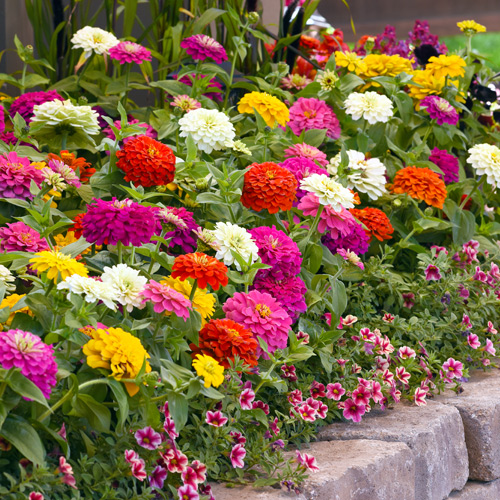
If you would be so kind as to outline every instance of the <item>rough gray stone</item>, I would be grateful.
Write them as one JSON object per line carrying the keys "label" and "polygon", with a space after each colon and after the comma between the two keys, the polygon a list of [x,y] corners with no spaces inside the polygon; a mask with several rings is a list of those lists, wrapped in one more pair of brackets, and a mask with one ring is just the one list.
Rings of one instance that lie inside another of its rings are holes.
{"label": "rough gray stone", "polygon": [[463,490],[453,493],[449,496],[449,500],[500,500],[500,480],[496,480],[488,483],[474,482],[468,482]]}
{"label": "rough gray stone", "polygon": [[485,373],[475,373],[473,378],[470,382],[463,384],[463,392],[459,395],[453,394],[436,398],[440,403],[452,405],[458,409],[463,420],[465,436],[469,460],[469,480],[491,481],[500,478],[500,379],[498,371]]}
{"label": "rough gray stone", "polygon": [[303,487],[303,493],[298,496],[281,490],[245,488],[228,489],[221,485],[213,485],[215,500],[283,500],[293,498],[297,500],[414,500],[414,485],[415,471],[412,451],[404,444],[370,440],[352,440],[312,443],[311,448],[302,451],[314,455],[320,470],[311,474]]}
{"label": "rough gray stone", "polygon": [[[442,500],[448,497],[452,491],[462,489],[467,481],[469,470],[468,458],[462,420],[458,411],[452,405],[445,405],[430,401],[425,407],[408,406],[403,404],[396,405],[395,410],[373,411],[359,423],[343,422],[335,423],[321,430],[318,436],[319,440],[336,440],[369,439],[380,441],[403,442],[413,451],[415,466],[415,500]],[[397,481],[397,476],[390,471],[385,471]]]}

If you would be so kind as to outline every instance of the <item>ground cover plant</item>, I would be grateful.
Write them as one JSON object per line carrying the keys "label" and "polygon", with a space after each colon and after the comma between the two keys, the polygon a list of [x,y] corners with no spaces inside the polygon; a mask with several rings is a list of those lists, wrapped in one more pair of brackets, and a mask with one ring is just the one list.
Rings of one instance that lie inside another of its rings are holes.
{"label": "ground cover plant", "polygon": [[[4,84],[0,110],[0,448],[0,493],[4,499],[212,499],[210,481],[280,486],[295,491],[318,466],[306,447],[319,427],[339,418],[359,422],[373,409],[384,410],[402,401],[420,406],[446,387],[459,391],[472,369],[493,367],[498,346],[500,280],[498,235],[500,162],[496,73],[472,51],[485,28],[471,20],[458,24],[468,43],[452,54],[422,20],[400,41],[391,26],[379,35],[362,37],[351,51],[339,31],[309,32],[305,23],[319,2],[297,0],[284,5],[279,35],[273,38],[261,24],[257,5],[228,2],[225,10],[194,1],[193,12],[151,1],[155,22],[134,40],[135,1],[114,13],[106,1],[108,30],[93,25],[78,2],[52,34],[35,25],[37,50],[15,40],[23,71],[0,77]],[[33,20],[42,19],[41,3],[26,2]],[[110,32],[122,21],[122,37]]]}

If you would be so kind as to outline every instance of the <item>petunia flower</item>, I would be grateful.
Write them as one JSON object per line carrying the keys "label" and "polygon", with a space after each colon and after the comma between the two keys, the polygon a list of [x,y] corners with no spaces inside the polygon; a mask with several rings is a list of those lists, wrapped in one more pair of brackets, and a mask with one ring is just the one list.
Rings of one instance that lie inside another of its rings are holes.
{"label": "petunia flower", "polygon": [[237,444],[235,445],[234,445],[231,451],[230,456],[231,463],[234,468],[242,468],[244,467],[244,463],[243,459],[244,459],[246,455],[246,451],[242,444]]}

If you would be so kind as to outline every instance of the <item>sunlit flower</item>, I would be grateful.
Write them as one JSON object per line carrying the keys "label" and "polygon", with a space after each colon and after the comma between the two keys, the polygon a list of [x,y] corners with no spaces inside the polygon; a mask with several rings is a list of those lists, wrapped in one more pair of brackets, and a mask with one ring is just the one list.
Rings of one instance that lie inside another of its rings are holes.
{"label": "sunlit flower", "polygon": [[116,290],[119,303],[126,307],[127,311],[131,312],[134,307],[141,307],[143,299],[142,292],[147,282],[146,278],[140,275],[139,271],[128,266],[122,263],[111,267],[104,267],[104,271],[101,277],[102,281],[111,285]]}
{"label": "sunlit flower", "polygon": [[183,111],[186,112],[201,108],[201,103],[195,99],[187,95],[178,95],[174,97],[170,105],[174,107],[177,107]]}
{"label": "sunlit flower", "polygon": [[71,39],[71,43],[73,44],[73,48],[82,48],[84,51],[85,58],[88,58],[93,52],[100,55],[107,54],[111,48],[118,44],[119,40],[111,33],[101,29],[89,26],[85,26],[76,32]]}
{"label": "sunlit flower", "polygon": [[500,183],[500,150],[497,146],[490,144],[480,144],[473,147],[468,150],[469,156],[466,161],[473,167],[478,175],[486,175],[488,183],[495,187]]}
{"label": "sunlit flower", "polygon": [[447,378],[451,379],[456,378],[461,378],[463,375],[462,371],[463,365],[461,362],[457,361],[452,358],[448,358],[448,360],[443,364],[442,368],[445,372]]}
{"label": "sunlit flower", "polygon": [[302,132],[315,129],[326,129],[327,136],[335,140],[339,138],[341,132],[339,120],[331,107],[321,100],[316,98],[305,98],[301,97],[290,107],[290,120],[287,124],[296,136],[300,136]]}
{"label": "sunlit flower", "polygon": [[241,444],[237,444],[235,445],[234,445],[231,451],[230,456],[231,463],[234,468],[242,468],[244,467],[244,463],[243,459],[244,459],[246,455],[246,451],[243,445]]}
{"label": "sunlit flower", "polygon": [[348,189],[344,187],[333,179],[325,175],[317,174],[312,174],[300,181],[300,187],[304,190],[314,194],[322,205],[328,205],[335,211],[340,212],[342,208],[347,208],[346,209],[354,207],[353,201],[354,197],[352,192]]}
{"label": "sunlit flower", "polygon": [[483,33],[487,31],[485,26],[480,24],[473,20],[463,20],[465,21],[458,22],[457,25],[462,32],[466,35],[471,36],[478,33]]}
{"label": "sunlit flower", "polygon": [[227,60],[227,55],[223,46],[218,42],[209,36],[204,34],[197,34],[183,39],[180,44],[181,48],[186,49],[186,53],[192,57],[196,61],[203,61],[208,58],[212,59],[215,63],[220,64]]}
{"label": "sunlit flower", "polygon": [[335,60],[336,66],[340,67],[345,68],[350,72],[355,72],[356,74],[360,74],[366,72],[367,66],[365,62],[354,52],[347,52],[335,51]]}
{"label": "sunlit flower", "polygon": [[180,293],[174,289],[164,284],[156,282],[155,280],[150,280],[144,287],[141,292],[143,298],[143,302],[151,302],[154,306],[154,312],[159,313],[164,313],[173,314],[178,317],[182,317],[186,321],[189,317],[189,309],[191,306],[191,302]]}
{"label": "sunlit flower", "polygon": [[70,255],[64,254],[58,251],[51,250],[47,250],[36,253],[34,257],[30,260],[31,268],[35,270],[40,274],[47,272],[47,278],[57,283],[59,275],[63,280],[75,274],[82,276],[88,276],[88,271],[85,265],[70,257]]}
{"label": "sunlit flower", "polygon": [[445,123],[452,125],[456,125],[459,120],[459,115],[453,106],[446,100],[438,96],[428,96],[420,101],[420,108],[426,110],[431,119],[435,119],[437,124],[441,125]]}
{"label": "sunlit flower", "polygon": [[389,219],[385,213],[379,209],[372,207],[367,207],[363,209],[356,209],[354,208],[350,210],[351,214],[363,224],[365,225],[370,236],[370,237],[374,237],[380,241],[391,239],[394,230]]}
{"label": "sunlit flower", "polygon": [[196,371],[198,376],[203,377],[205,387],[209,387],[212,385],[216,388],[224,382],[224,367],[220,364],[212,357],[204,354],[197,354],[192,364]]}
{"label": "sunlit flower", "polygon": [[375,92],[371,92],[360,93],[352,92],[344,102],[346,113],[352,116],[353,120],[358,120],[363,118],[370,124],[374,124],[380,122],[387,122],[393,115],[393,105],[390,99],[384,95],[379,94]]}
{"label": "sunlit flower", "polygon": [[133,63],[141,64],[145,61],[152,61],[152,56],[151,51],[139,44],[129,41],[123,41],[112,46],[108,51],[110,58],[117,60],[120,64]]}
{"label": "sunlit flower", "polygon": [[218,290],[220,286],[225,286],[228,284],[227,267],[221,262],[215,258],[199,252],[177,256],[172,267],[172,278],[179,278],[183,281],[189,278],[196,280],[199,287],[205,289],[209,284],[214,290]]}
{"label": "sunlit flower", "polygon": [[339,79],[339,78],[336,72],[332,70],[324,70],[326,71],[321,71],[317,73],[315,80],[316,83],[317,81],[320,85],[322,90],[326,91],[330,91],[336,88],[336,83]]}
{"label": "sunlit flower", "polygon": [[454,54],[448,55],[440,54],[439,56],[433,56],[429,58],[429,61],[426,66],[426,70],[431,72],[436,78],[449,77],[460,77],[465,75],[466,61],[459,56]]}
{"label": "sunlit flower", "polygon": [[69,293],[72,293],[85,296],[85,301],[89,303],[93,303],[101,301],[109,308],[114,310],[116,306],[115,302],[119,301],[119,291],[110,283],[103,282],[90,277],[80,276],[82,275],[74,274],[58,284],[57,289],[60,290],[68,290]]}
{"label": "sunlit flower", "polygon": [[283,103],[277,98],[267,93],[254,91],[245,94],[240,100],[238,104],[238,111],[241,113],[253,114],[256,110],[268,126],[273,128],[277,125],[285,126],[289,119],[289,111],[285,104]]}

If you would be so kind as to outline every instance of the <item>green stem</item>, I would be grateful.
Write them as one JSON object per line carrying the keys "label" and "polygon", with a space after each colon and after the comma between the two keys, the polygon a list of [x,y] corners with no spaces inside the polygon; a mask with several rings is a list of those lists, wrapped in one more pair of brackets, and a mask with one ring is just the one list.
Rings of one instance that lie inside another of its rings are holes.
{"label": "green stem", "polygon": [[117,247],[118,255],[118,262],[120,265],[123,261],[123,245],[121,241],[118,241]]}
{"label": "green stem", "polygon": [[134,265],[135,257],[135,253],[136,247],[133,245],[131,248],[131,253],[129,262],[130,264],[130,266],[132,266]]}
{"label": "green stem", "polygon": [[466,204],[475,192],[483,183],[485,179],[485,176],[482,176],[476,183],[475,185],[469,194],[463,201],[460,205],[459,209],[463,209]]}
{"label": "green stem", "polygon": [[47,288],[45,292],[45,296],[48,296],[53,288],[54,287],[54,283],[52,279],[48,284]]}
{"label": "green stem", "polygon": [[274,361],[269,370],[266,372],[257,386],[254,392],[256,394],[266,381],[269,376],[279,362],[275,361]]}
{"label": "green stem", "polygon": [[[0,402],[2,398],[4,393],[7,386],[7,382],[5,381],[3,381],[0,385]],[[8,375],[7,376],[8,378]]]}
{"label": "green stem", "polygon": [[198,283],[196,279],[193,284],[189,298],[189,299],[192,303],[192,301],[195,295],[195,293],[198,287]]}
{"label": "green stem", "polygon": [[[155,262],[153,259],[152,255],[150,265],[147,272],[149,273],[147,274],[151,274],[152,269]],[[158,240],[156,244],[154,252],[158,254],[159,250],[161,244],[161,240]],[[164,238],[166,231],[162,229],[161,238]]]}
{"label": "green stem", "polygon": [[233,211],[231,206],[228,203],[228,209],[231,217],[231,221],[234,225],[236,223],[236,219]]}
{"label": "green stem", "polygon": [[25,91],[25,81],[27,68],[27,64],[25,63],[24,62],[23,67],[21,82],[21,93],[22,95]]}
{"label": "green stem", "polygon": [[131,64],[127,62],[127,66],[125,72],[125,91],[123,103],[123,106],[126,107],[128,94],[129,90],[129,82],[130,68]]}
{"label": "green stem", "polygon": [[303,243],[305,249],[310,239],[313,233],[316,229],[319,223],[320,217],[324,207],[323,205],[320,205],[312,225],[309,230],[305,240],[305,243]]}
{"label": "green stem", "polygon": [[61,150],[66,150],[67,141],[68,135],[68,131],[64,130],[66,131],[63,131],[61,139]]}

